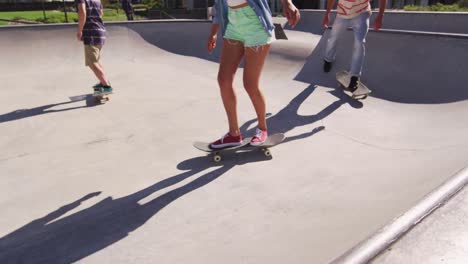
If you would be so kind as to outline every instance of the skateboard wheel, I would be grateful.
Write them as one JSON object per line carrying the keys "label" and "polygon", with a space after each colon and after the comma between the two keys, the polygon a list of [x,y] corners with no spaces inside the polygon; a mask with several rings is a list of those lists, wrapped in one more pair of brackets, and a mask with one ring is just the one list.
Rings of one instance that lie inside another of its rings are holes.
{"label": "skateboard wheel", "polygon": [[266,157],[270,157],[271,155],[270,149],[269,151],[267,148],[264,152],[264,153]]}
{"label": "skateboard wheel", "polygon": [[221,156],[219,155],[214,155],[213,158],[214,162],[220,162],[221,160]]}

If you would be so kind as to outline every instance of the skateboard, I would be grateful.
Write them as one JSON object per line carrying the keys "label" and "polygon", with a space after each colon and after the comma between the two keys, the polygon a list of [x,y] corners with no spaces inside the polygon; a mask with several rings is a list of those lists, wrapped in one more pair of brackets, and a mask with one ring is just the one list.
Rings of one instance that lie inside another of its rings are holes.
{"label": "skateboard", "polygon": [[251,138],[247,138],[243,139],[242,144],[238,146],[222,148],[220,149],[214,149],[210,147],[211,143],[201,142],[194,142],[193,145],[196,148],[202,151],[210,153],[213,157],[213,161],[218,162],[222,160],[222,152],[232,151],[236,152],[238,150],[250,150],[261,149],[266,157],[270,157],[272,155],[270,149],[272,147],[280,143],[285,139],[285,135],[281,133],[277,133],[279,134],[274,134],[269,136],[262,145],[256,146],[250,145]]}
{"label": "skateboard", "polygon": [[346,71],[340,71],[336,73],[336,78],[341,88],[346,92],[351,93],[351,97],[354,99],[359,100],[363,100],[367,98],[367,97],[372,91],[360,81],[358,83],[358,90],[360,91],[364,91],[357,94],[355,94],[351,92],[348,88],[349,82],[350,84],[351,75]]}
{"label": "skateboard", "polygon": [[112,94],[112,92],[109,93],[93,94],[94,101],[97,103],[101,103],[101,104],[105,103],[110,100],[110,94]]}

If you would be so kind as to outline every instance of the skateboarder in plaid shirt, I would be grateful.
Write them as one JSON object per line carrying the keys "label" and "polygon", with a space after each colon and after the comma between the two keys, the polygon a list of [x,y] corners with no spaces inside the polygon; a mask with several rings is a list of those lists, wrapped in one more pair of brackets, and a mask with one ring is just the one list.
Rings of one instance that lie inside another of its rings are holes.
{"label": "skateboarder in plaid shirt", "polygon": [[[221,26],[223,43],[218,74],[218,81],[224,106],[229,121],[229,132],[221,138],[211,144],[211,148],[221,148],[242,145],[242,136],[239,129],[237,114],[237,100],[233,85],[234,77],[241,60],[245,59],[243,79],[244,86],[254,106],[258,120],[258,127],[250,145],[260,145],[268,138],[266,119],[266,108],[264,96],[259,87],[260,77],[265,60],[268,54],[271,42],[275,39],[271,12],[267,0],[215,0],[213,23],[207,46],[209,52],[213,51],[216,45],[218,31]],[[299,12],[290,0],[282,0],[284,12],[291,26],[295,26],[300,18]]]}
{"label": "skateboarder in plaid shirt", "polygon": [[[338,0],[337,15],[328,39],[325,54],[323,68],[324,72],[329,72],[335,59],[336,51],[336,44],[339,37],[348,27],[352,27],[354,32],[354,43],[350,69],[351,79],[347,89],[354,93],[359,93],[358,89],[358,85],[361,74],[365,53],[365,40],[368,32],[371,13],[371,8],[369,0]],[[383,21],[384,12],[386,4],[386,0],[379,0],[379,11],[374,23],[374,28],[377,32],[381,28]],[[335,3],[335,0],[328,0],[327,4],[327,8],[323,22],[323,27],[328,28],[330,19],[330,12]]]}
{"label": "skateboarder in plaid shirt", "polygon": [[85,54],[85,65],[91,69],[100,82],[93,87],[95,94],[106,93],[112,93],[112,88],[106,77],[102,64],[99,62],[101,53],[102,46],[104,45],[106,37],[106,31],[102,20],[103,8],[100,0],[75,0],[77,5],[79,21],[78,22],[78,30],[76,36],[79,41],[83,41]]}

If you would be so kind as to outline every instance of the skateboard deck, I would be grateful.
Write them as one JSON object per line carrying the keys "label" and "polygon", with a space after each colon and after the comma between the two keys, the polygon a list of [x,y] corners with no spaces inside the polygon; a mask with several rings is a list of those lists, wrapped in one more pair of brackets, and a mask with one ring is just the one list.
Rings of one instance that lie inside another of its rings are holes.
{"label": "skateboard deck", "polygon": [[110,96],[112,93],[112,92],[110,93],[105,93],[97,94],[93,94],[93,97],[96,103],[101,103],[101,104],[105,103],[110,100]]}
{"label": "skateboard deck", "polygon": [[350,84],[351,75],[346,71],[340,71],[336,73],[336,78],[340,86],[345,92],[350,93],[352,98],[358,100],[363,100],[367,98],[367,97],[372,91],[360,81],[358,83],[358,90],[363,92],[356,94],[352,93],[348,88],[349,82]]}
{"label": "skateboard deck", "polygon": [[270,157],[272,152],[268,149],[280,143],[285,139],[285,135],[281,133],[277,133],[279,134],[274,134],[269,136],[262,145],[256,146],[250,145],[251,138],[247,138],[243,139],[242,144],[238,146],[222,148],[220,149],[214,149],[210,147],[211,143],[201,142],[194,142],[193,145],[196,148],[202,151],[212,154],[214,162],[218,162],[222,160],[221,153],[229,151],[246,150],[250,150],[261,149],[266,157]]}

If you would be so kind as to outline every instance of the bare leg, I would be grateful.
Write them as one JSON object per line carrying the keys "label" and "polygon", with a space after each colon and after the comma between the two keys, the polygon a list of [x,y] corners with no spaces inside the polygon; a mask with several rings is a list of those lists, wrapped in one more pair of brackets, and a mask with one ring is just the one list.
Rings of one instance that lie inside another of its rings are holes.
{"label": "bare leg", "polygon": [[233,85],[234,77],[241,60],[244,54],[244,48],[242,43],[236,41],[224,39],[218,75],[218,81],[225,110],[228,118],[229,126],[229,133],[233,136],[237,136],[240,134],[237,114],[237,100]]}
{"label": "bare leg", "polygon": [[267,130],[266,117],[266,105],[264,95],[260,89],[259,84],[261,74],[264,64],[266,57],[269,53],[270,45],[265,45],[258,47],[250,47],[245,49],[245,63],[243,80],[244,82],[244,86],[254,106],[255,110],[257,114],[258,121],[258,125],[259,129],[263,130]]}
{"label": "bare leg", "polygon": [[102,85],[106,86],[110,86],[110,84],[107,80],[104,70],[101,64],[98,62],[99,63],[94,63],[89,66],[92,71],[93,71],[95,75],[98,79]]}

